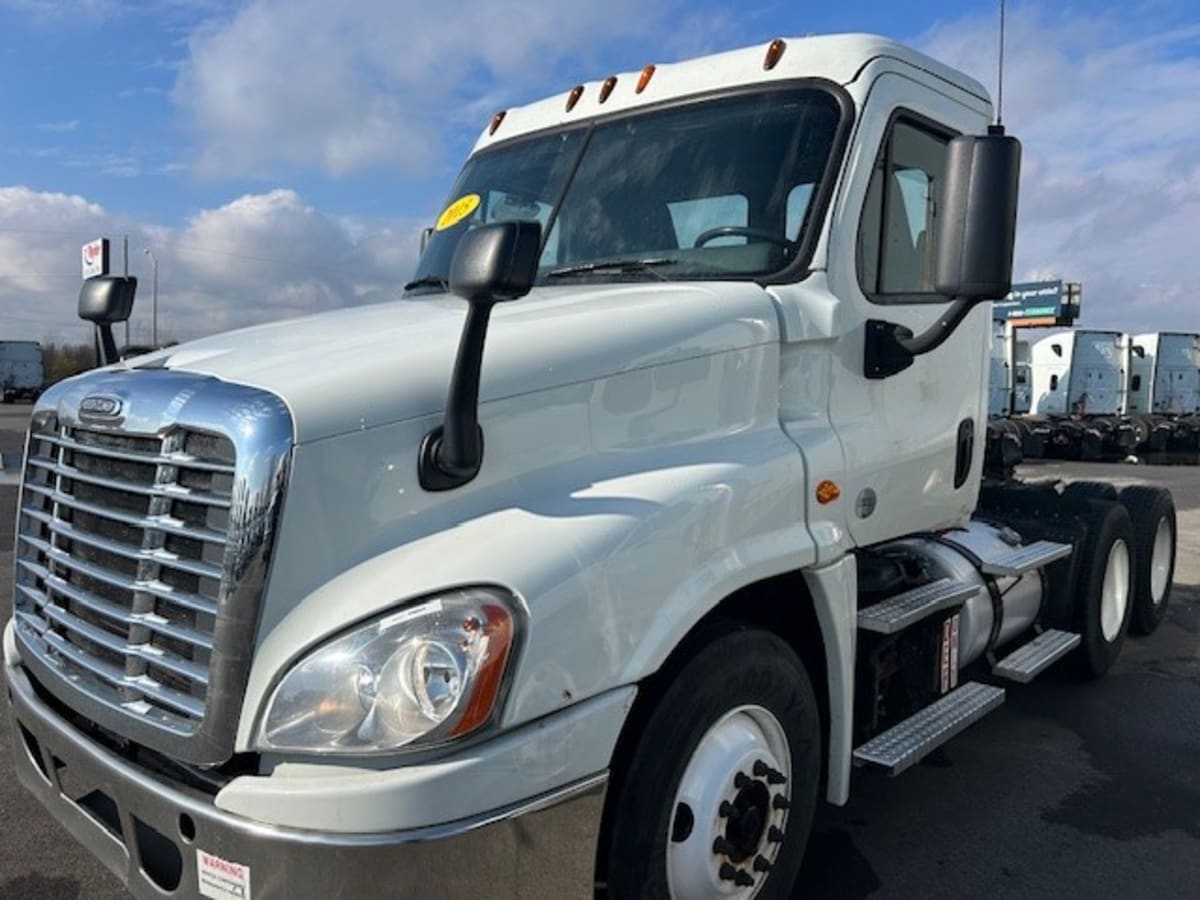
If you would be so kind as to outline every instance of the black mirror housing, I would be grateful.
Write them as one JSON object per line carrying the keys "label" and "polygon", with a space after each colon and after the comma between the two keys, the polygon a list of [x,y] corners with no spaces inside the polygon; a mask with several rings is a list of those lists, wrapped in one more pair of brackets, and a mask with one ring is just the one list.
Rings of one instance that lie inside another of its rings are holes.
{"label": "black mirror housing", "polygon": [[449,273],[449,285],[452,293],[474,304],[483,303],[488,304],[521,298],[531,290],[536,276],[541,247],[541,224],[536,221],[505,221],[481,226],[469,231],[461,238],[452,260]]}
{"label": "black mirror housing", "polygon": [[131,314],[136,293],[137,279],[132,276],[103,276],[85,279],[80,290],[78,305],[78,316],[82,319],[101,325],[109,325],[128,320]]}
{"label": "black mirror housing", "polygon": [[937,229],[937,248],[934,270],[934,289],[947,297],[974,302],[1001,299],[1011,291],[1021,155],[1021,143],[994,126],[987,135],[965,135],[954,138],[949,144],[946,175]]}

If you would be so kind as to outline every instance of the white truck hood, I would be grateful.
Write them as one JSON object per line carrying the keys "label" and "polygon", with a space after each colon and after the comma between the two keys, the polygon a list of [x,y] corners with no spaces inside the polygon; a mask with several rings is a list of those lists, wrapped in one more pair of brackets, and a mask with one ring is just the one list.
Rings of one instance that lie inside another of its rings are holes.
{"label": "white truck hood", "polygon": [[[298,444],[443,411],[467,303],[442,295],[336,311],[217,335],[129,361],[129,369],[164,368],[194,372],[271,391],[282,398],[292,410]],[[494,309],[484,355],[481,402],[592,379],[621,371],[778,340],[778,325],[768,294],[754,283],[711,283],[541,287],[520,301],[499,305]]]}

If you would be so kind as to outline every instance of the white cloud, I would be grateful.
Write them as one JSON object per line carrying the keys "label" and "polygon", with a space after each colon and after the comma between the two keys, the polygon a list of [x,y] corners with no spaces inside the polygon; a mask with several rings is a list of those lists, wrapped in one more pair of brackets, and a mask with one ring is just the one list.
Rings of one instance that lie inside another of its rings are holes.
{"label": "white cloud", "polygon": [[[1108,327],[1134,331],[1161,329],[1200,330],[1200,271],[1196,262],[1200,227],[1200,118],[1196,114],[1196,99],[1200,94],[1200,60],[1196,50],[1200,27],[1157,27],[1147,18],[1131,19],[1122,12],[1088,18],[1076,12],[1054,13],[1023,5],[1009,18],[1004,121],[1025,145],[1017,261],[1020,278],[1051,274],[1084,282],[1083,327]],[[990,17],[964,19],[935,27],[919,40],[925,50],[994,86],[996,75],[996,21]]]}
{"label": "white cloud", "polygon": [[[319,168],[333,177],[376,166],[420,172],[438,161],[440,131],[456,118],[455,110],[472,110],[471,127],[483,127],[473,101],[488,95],[497,79],[506,85],[508,99],[534,85],[541,89],[563,59],[587,58],[616,37],[635,38],[666,24],[664,14],[675,3],[614,0],[601,4],[575,4],[552,0],[451,0],[433,4],[419,0],[253,0],[226,21],[198,29],[189,40],[189,56],[172,94],[190,120],[199,143],[197,170],[208,175],[260,174],[280,167]],[[673,32],[687,17],[669,24]]]}
{"label": "white cloud", "polygon": [[140,281],[133,331],[134,340],[147,340],[151,308],[150,261],[142,249],[151,247],[160,266],[160,335],[183,339],[250,324],[397,296],[415,261],[420,226],[415,223],[377,223],[335,220],[304,203],[294,191],[282,189],[243,197],[194,215],[182,228],[167,228],[114,215],[81,197],[41,192],[20,186],[0,188],[0,314],[9,336],[87,340],[89,330],[73,316],[79,284],[79,247],[99,235],[112,237],[113,270],[121,271],[120,235],[129,234],[130,270]]}
{"label": "white cloud", "polygon": [[36,126],[38,130],[54,133],[63,133],[75,131],[79,126],[80,123],[78,119],[70,119],[72,120],[53,121],[40,123]]}

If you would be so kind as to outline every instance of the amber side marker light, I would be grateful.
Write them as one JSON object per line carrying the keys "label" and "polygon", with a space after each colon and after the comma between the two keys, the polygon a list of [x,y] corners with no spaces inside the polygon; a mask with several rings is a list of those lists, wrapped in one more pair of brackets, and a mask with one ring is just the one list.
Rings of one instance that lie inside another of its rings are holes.
{"label": "amber side marker light", "polygon": [[579,101],[583,94],[584,90],[584,85],[576,85],[571,91],[568,96],[565,107],[567,112],[572,111]]}
{"label": "amber side marker light", "polygon": [[645,90],[654,74],[657,68],[654,64],[648,64],[643,68],[636,86],[636,93],[639,94]]}
{"label": "amber side marker light", "polygon": [[616,76],[610,76],[602,84],[599,94],[599,101],[602,105],[608,99],[615,87],[618,80]]}
{"label": "amber side marker light", "polygon": [[501,110],[496,113],[491,120],[489,131],[489,136],[494,135],[497,131],[502,123],[506,115],[506,110]]}
{"label": "amber side marker light", "polygon": [[769,71],[776,66],[786,49],[786,42],[781,39],[774,39],[768,47],[763,65],[764,70]]}
{"label": "amber side marker light", "polygon": [[824,480],[817,485],[816,492],[816,498],[818,503],[822,505],[826,505],[835,501],[840,497],[840,489],[837,484],[829,480]]}

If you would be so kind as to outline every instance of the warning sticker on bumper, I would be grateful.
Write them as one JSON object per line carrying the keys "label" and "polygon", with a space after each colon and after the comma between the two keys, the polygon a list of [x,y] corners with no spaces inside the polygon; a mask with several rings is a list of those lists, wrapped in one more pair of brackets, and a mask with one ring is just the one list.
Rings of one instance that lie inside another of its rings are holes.
{"label": "warning sticker on bumper", "polygon": [[219,900],[251,900],[250,867],[226,860],[197,849],[198,892],[201,896]]}

